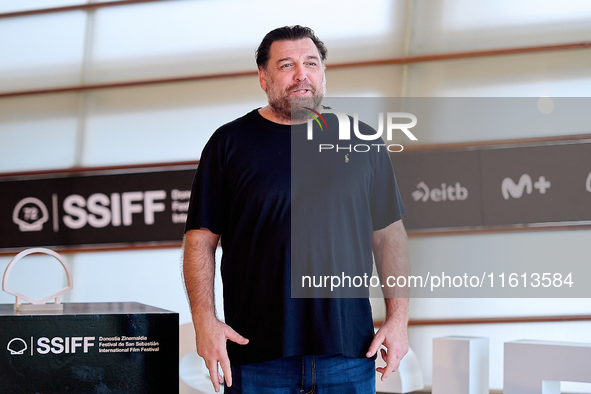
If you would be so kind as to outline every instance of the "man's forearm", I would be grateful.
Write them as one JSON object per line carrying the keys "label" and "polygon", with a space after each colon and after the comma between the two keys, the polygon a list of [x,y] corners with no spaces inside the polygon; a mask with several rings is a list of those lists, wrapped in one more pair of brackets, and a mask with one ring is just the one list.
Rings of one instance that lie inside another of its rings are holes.
{"label": "man's forearm", "polygon": [[409,271],[406,233],[400,220],[385,228],[374,232],[372,238],[372,247],[377,268],[382,283],[386,284],[384,293],[386,308],[386,320],[374,337],[367,353],[367,357],[373,357],[383,344],[386,349],[381,350],[382,357],[386,362],[386,366],[376,368],[377,372],[382,373],[382,380],[386,379],[390,374],[397,369],[401,360],[408,351],[408,336],[407,332],[408,314],[408,288],[388,287],[388,277],[408,276]]}
{"label": "man's forearm", "polygon": [[[407,299],[409,295],[408,287],[389,287],[387,283],[392,283],[387,278],[401,276],[408,277],[410,270],[409,266],[407,240],[406,232],[401,221],[398,221],[385,228],[374,232],[372,238],[372,247],[377,270],[380,276],[380,279],[383,285],[384,295],[385,299]],[[396,311],[400,312],[407,311],[409,307],[402,308],[398,302],[392,302],[390,308],[387,303],[387,313],[389,308],[391,313]]]}
{"label": "man's forearm", "polygon": [[215,318],[214,283],[215,271],[215,250],[219,237],[205,229],[191,230],[185,236],[183,248],[183,277],[194,321]]}
{"label": "man's forearm", "polygon": [[215,258],[215,252],[219,239],[219,235],[214,234],[207,229],[189,230],[184,238],[183,273],[185,286],[189,299],[196,336],[196,346],[197,352],[204,360],[210,374],[210,378],[216,392],[220,391],[220,385],[224,380],[217,369],[221,366],[228,387],[232,386],[232,376],[229,358],[227,352],[226,344],[228,340],[232,341],[241,345],[246,345],[249,341],[236,332],[230,327],[216,318],[214,296]]}
{"label": "man's forearm", "polygon": [[385,298],[386,314],[386,321],[393,320],[405,325],[409,324],[408,323],[408,298]]}

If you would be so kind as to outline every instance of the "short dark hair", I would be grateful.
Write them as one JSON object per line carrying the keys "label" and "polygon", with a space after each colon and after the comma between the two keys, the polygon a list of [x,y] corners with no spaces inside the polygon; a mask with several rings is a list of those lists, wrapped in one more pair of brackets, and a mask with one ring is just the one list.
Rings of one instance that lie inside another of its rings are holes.
{"label": "short dark hair", "polygon": [[322,62],[324,62],[327,56],[327,49],[322,41],[317,37],[312,29],[298,25],[286,26],[275,29],[269,32],[263,39],[255,53],[255,57],[258,68],[265,69],[268,63],[271,44],[276,41],[285,40],[297,40],[305,38],[310,38],[316,46],[319,52]]}

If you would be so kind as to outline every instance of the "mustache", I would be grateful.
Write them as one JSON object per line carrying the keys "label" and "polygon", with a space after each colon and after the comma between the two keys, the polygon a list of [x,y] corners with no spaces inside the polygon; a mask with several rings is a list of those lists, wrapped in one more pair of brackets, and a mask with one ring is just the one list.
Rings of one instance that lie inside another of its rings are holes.
{"label": "mustache", "polygon": [[291,92],[297,90],[306,89],[311,91],[314,93],[316,90],[313,85],[305,83],[298,83],[293,85],[292,85],[287,88],[286,89],[287,92]]}

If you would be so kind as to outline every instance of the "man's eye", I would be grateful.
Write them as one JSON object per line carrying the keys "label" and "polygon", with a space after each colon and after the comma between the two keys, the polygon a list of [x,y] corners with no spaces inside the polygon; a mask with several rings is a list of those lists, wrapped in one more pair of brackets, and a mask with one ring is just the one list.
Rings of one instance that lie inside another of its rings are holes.
{"label": "man's eye", "polygon": [[279,67],[284,69],[292,66],[292,65],[291,63],[286,63],[288,64],[283,64],[283,65]]}

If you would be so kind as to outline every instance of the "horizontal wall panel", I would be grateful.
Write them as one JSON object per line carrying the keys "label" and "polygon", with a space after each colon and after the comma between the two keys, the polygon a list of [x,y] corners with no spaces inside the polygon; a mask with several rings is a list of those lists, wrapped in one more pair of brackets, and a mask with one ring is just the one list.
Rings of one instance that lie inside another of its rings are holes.
{"label": "horizontal wall panel", "polygon": [[74,165],[75,140],[76,136],[76,119],[63,118],[40,121],[25,121],[16,123],[4,124],[0,126],[0,133],[2,137],[2,144],[0,144],[0,167],[3,172],[29,171],[50,168],[67,168]]}
{"label": "horizontal wall panel", "polygon": [[85,34],[86,13],[82,11],[69,12],[4,19],[0,19],[0,55],[2,59],[0,63],[0,91],[8,91],[66,85],[75,85],[80,83],[80,74]]}
{"label": "horizontal wall panel", "polygon": [[396,97],[401,96],[403,76],[403,65],[382,65],[380,66],[375,66],[329,69],[326,72],[327,90],[327,96],[340,97]]}
{"label": "horizontal wall panel", "polygon": [[[588,97],[591,90],[591,70],[588,66],[591,62],[591,49],[550,52],[450,60],[410,64],[408,68],[407,95],[413,97]],[[491,136],[487,139],[495,139],[533,137],[533,135],[519,134],[503,135],[499,130],[499,135]],[[466,136],[462,140],[480,140],[483,136],[478,135]],[[428,142],[450,142],[453,140],[437,139]],[[563,133],[558,129],[556,133]]]}
{"label": "horizontal wall panel", "polygon": [[89,95],[87,110],[86,133],[82,159],[83,166],[98,166],[196,160],[200,157],[202,149],[212,133],[220,126],[258,107],[265,105],[266,97],[258,85],[258,79],[254,77],[217,81],[208,81],[97,91]]}
{"label": "horizontal wall panel", "polygon": [[255,70],[254,52],[265,34],[274,28],[286,25],[301,24],[312,28],[329,49],[328,62],[338,62],[387,58],[401,56],[403,48],[404,14],[404,1],[371,0],[361,3],[352,0],[336,2],[316,2],[308,0],[298,2],[298,9],[306,9],[310,12],[277,13],[282,2],[270,3],[264,0],[246,2],[234,0],[215,1],[169,1],[99,9],[95,13],[95,32],[88,78],[92,82],[152,78],[169,76],[222,73]]}
{"label": "horizontal wall panel", "polygon": [[76,94],[56,94],[50,95],[10,98],[0,100],[0,172],[31,171],[35,170],[69,168],[75,164],[77,117],[80,97]]}
{"label": "horizontal wall panel", "polygon": [[514,1],[510,0],[488,1],[454,0],[417,0],[412,2],[412,32],[410,46],[410,55],[471,51],[498,48],[546,45],[591,40],[591,3],[584,0],[567,0],[559,2],[548,0],[526,0]]}
{"label": "horizontal wall panel", "polygon": [[3,0],[0,4],[0,13],[5,13],[23,11],[41,9],[60,7],[79,5],[87,3],[87,0]]}

